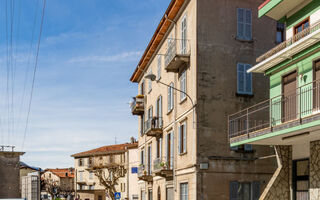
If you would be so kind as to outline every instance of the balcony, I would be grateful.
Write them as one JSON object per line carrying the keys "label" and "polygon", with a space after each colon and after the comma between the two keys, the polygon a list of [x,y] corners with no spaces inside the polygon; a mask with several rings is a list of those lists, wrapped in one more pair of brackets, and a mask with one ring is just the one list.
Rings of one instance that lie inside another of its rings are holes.
{"label": "balcony", "polygon": [[144,95],[138,95],[135,97],[133,97],[133,101],[130,106],[131,108],[132,114],[135,115],[143,115],[144,113]]}
{"label": "balcony", "polygon": [[149,168],[144,165],[140,165],[138,168],[138,177],[139,179],[147,182],[151,182],[153,181],[153,177],[151,172],[152,171],[147,169]]}
{"label": "balcony", "polygon": [[320,20],[302,31],[298,33],[291,38],[281,43],[269,51],[257,58],[255,62],[259,63],[249,70],[249,72],[254,72],[263,73],[267,70],[276,65],[290,58],[296,54],[319,42],[320,38]]}
{"label": "balcony", "polygon": [[167,161],[166,163],[165,159],[160,158],[156,158],[153,162],[153,171],[157,177],[158,176],[165,177],[167,179],[172,179],[173,177],[173,170],[169,168]]}
{"label": "balcony", "polygon": [[183,39],[174,39],[170,38],[168,39],[167,40],[167,48],[165,56],[165,68],[167,72],[179,72],[179,69],[184,67],[187,66],[190,61],[190,55],[191,51],[190,44],[189,40]]}
{"label": "balcony", "polygon": [[145,122],[145,133],[147,136],[156,137],[160,137],[162,135],[163,131],[163,121],[161,117],[153,117],[149,119]]}
{"label": "balcony", "polygon": [[316,139],[320,139],[320,134],[315,132],[319,129],[320,123],[320,80],[318,80],[299,87],[291,93],[287,94],[283,94],[267,100],[234,114],[229,116],[228,123],[230,144],[233,146],[244,144],[277,145],[290,145],[294,142],[311,141]]}

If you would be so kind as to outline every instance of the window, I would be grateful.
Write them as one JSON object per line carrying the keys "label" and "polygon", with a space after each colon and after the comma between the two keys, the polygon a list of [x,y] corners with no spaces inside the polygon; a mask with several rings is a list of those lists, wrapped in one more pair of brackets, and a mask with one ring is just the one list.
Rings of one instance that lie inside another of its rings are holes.
{"label": "window", "polygon": [[182,20],[181,25],[181,54],[186,54],[187,52],[187,16],[185,15]]}
{"label": "window", "polygon": [[145,82],[143,81],[140,86],[140,94],[143,95],[145,94],[145,88],[144,90]]}
{"label": "window", "polygon": [[148,170],[148,175],[151,175],[152,173],[151,163],[152,161],[152,148],[151,143],[148,147],[148,167],[147,172]]}
{"label": "window", "polygon": [[162,156],[162,138],[158,138],[157,141],[157,153],[156,151],[157,155],[156,153],[157,157],[157,158],[161,158]]}
{"label": "window", "polygon": [[121,183],[120,187],[121,185],[121,192],[125,192],[125,183]]}
{"label": "window", "polygon": [[80,171],[79,174],[79,181],[83,181],[83,171]]}
{"label": "window", "polygon": [[185,70],[181,73],[180,80],[180,90],[184,92],[180,92],[180,101],[183,101],[186,97],[186,93],[185,95],[186,91],[186,70]]}
{"label": "window", "polygon": [[114,155],[109,155],[109,163],[113,163],[114,161]]}
{"label": "window", "polygon": [[150,200],[154,199],[153,198],[152,199],[153,195],[152,189],[149,189],[148,192],[148,199]]}
{"label": "window", "polygon": [[180,200],[188,200],[188,183],[181,183],[180,186]]}
{"label": "window", "polygon": [[157,65],[157,79],[160,80],[161,76],[161,72],[162,62],[162,58],[159,54],[158,56]]}
{"label": "window", "polygon": [[251,95],[252,93],[252,73],[247,73],[247,70],[251,68],[251,66],[250,64],[238,63],[237,66],[237,93],[240,94],[247,94]]}
{"label": "window", "polygon": [[93,171],[89,172],[89,179],[92,180],[93,178],[93,172],[91,172]]}
{"label": "window", "polygon": [[284,24],[279,22],[277,22],[277,28],[276,39],[276,43],[280,43],[284,41],[284,35],[285,33],[284,28]]}
{"label": "window", "polygon": [[171,132],[167,134],[165,139],[166,143],[165,142],[166,146],[166,159],[167,165],[171,170],[173,167],[173,152],[174,154],[173,148],[174,150],[173,143],[173,132]]}
{"label": "window", "polygon": [[159,185],[157,192],[157,200],[161,200],[161,190]]}
{"label": "window", "polygon": [[230,182],[229,190],[230,192],[230,200],[259,200],[260,196],[260,182],[242,182],[232,181],[234,182]]}
{"label": "window", "polygon": [[81,166],[83,166],[83,159],[79,159],[78,165]]}
{"label": "window", "polygon": [[93,163],[93,158],[88,158],[88,163],[89,167],[92,167]]}
{"label": "window", "polygon": [[140,135],[143,136],[144,134],[144,115],[141,115],[140,120]]}
{"label": "window", "polygon": [[159,127],[162,127],[163,123],[162,125],[162,96],[159,96],[158,100],[157,98],[156,107],[156,116],[158,117],[159,121]]}
{"label": "window", "polygon": [[186,147],[187,141],[186,143],[187,138],[186,131],[186,122],[185,122],[181,124],[179,128],[179,136],[178,134],[179,139],[178,143],[179,153],[182,154],[187,152]]}
{"label": "window", "polygon": [[[148,93],[150,93],[152,89],[152,80],[148,80]],[[148,74],[152,74],[152,70],[150,70]]]}
{"label": "window", "polygon": [[144,149],[142,149],[140,153],[140,164],[143,165],[144,165]]}
{"label": "window", "polygon": [[238,8],[237,9],[237,38],[243,40],[252,40],[252,13],[250,9]]}
{"label": "window", "polygon": [[143,190],[141,190],[141,194],[140,197],[141,195],[141,200],[145,200],[145,191]]}
{"label": "window", "polygon": [[242,145],[231,147],[231,150],[234,151],[240,152],[243,153],[251,153],[253,152],[253,148],[251,144],[245,144],[243,145]]}
{"label": "window", "polygon": [[168,112],[170,112],[173,108],[174,104],[173,91],[174,84],[172,83],[171,82],[169,86],[171,87],[168,87]]}
{"label": "window", "polygon": [[309,19],[308,17],[307,19],[306,19],[294,27],[294,34],[296,34],[308,28],[310,24]]}
{"label": "window", "polygon": [[307,159],[305,160],[297,160],[293,161],[293,194],[294,198],[292,199],[308,199],[309,193],[309,173],[310,175],[309,168],[309,160]]}

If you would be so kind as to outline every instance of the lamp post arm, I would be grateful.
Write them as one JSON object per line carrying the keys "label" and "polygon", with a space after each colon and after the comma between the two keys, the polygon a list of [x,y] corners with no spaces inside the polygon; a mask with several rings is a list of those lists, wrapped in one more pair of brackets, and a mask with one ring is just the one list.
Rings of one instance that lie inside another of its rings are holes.
{"label": "lamp post arm", "polygon": [[176,88],[169,85],[160,81],[159,79],[157,82],[156,80],[156,82],[171,88],[184,94],[188,97],[192,104],[192,107],[194,107],[194,104],[192,98],[185,92]]}

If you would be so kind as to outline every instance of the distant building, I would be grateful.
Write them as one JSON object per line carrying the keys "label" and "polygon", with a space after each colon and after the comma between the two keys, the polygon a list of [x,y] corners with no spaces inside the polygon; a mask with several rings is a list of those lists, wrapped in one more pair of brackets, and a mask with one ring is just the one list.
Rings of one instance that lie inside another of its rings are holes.
{"label": "distant building", "polygon": [[20,176],[19,172],[20,156],[24,154],[24,152],[5,151],[3,147],[0,150],[0,175],[1,179],[0,184],[0,199],[3,198],[20,198]]}
{"label": "distant building", "polygon": [[35,171],[37,172],[30,173],[26,176],[21,177],[21,198],[25,199],[26,200],[40,200],[40,171]]}
{"label": "distant building", "polygon": [[74,168],[57,168],[55,169],[46,169],[42,175],[41,174],[41,179],[47,181],[56,183],[60,188],[63,191],[72,191],[74,188],[74,177],[75,173],[74,172]]}
{"label": "distant building", "polygon": [[91,169],[95,166],[107,166],[113,164],[122,165],[127,171],[124,177],[120,178],[116,187],[116,191],[121,193],[121,199],[128,199],[132,200],[137,199],[138,195],[138,184],[137,169],[139,164],[138,159],[138,150],[137,152],[138,144],[134,142],[133,143],[119,144],[115,145],[105,146],[95,149],[79,153],[72,155],[75,159],[76,181],[76,197],[80,200],[97,200],[110,199],[106,193],[105,187],[101,184],[98,178]]}

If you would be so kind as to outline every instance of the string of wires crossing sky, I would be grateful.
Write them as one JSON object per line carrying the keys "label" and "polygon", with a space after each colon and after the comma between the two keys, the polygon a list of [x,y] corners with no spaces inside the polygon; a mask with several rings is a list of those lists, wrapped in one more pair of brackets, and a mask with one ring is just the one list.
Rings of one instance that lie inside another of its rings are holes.
{"label": "string of wires crossing sky", "polygon": [[[17,150],[23,150],[28,131],[30,114],[32,106],[32,101],[35,85],[39,53],[46,6],[46,0],[34,0],[26,2],[19,0],[5,0],[0,2],[0,91],[0,145],[9,145],[16,146]],[[32,27],[26,25],[26,20],[32,20]]]}

